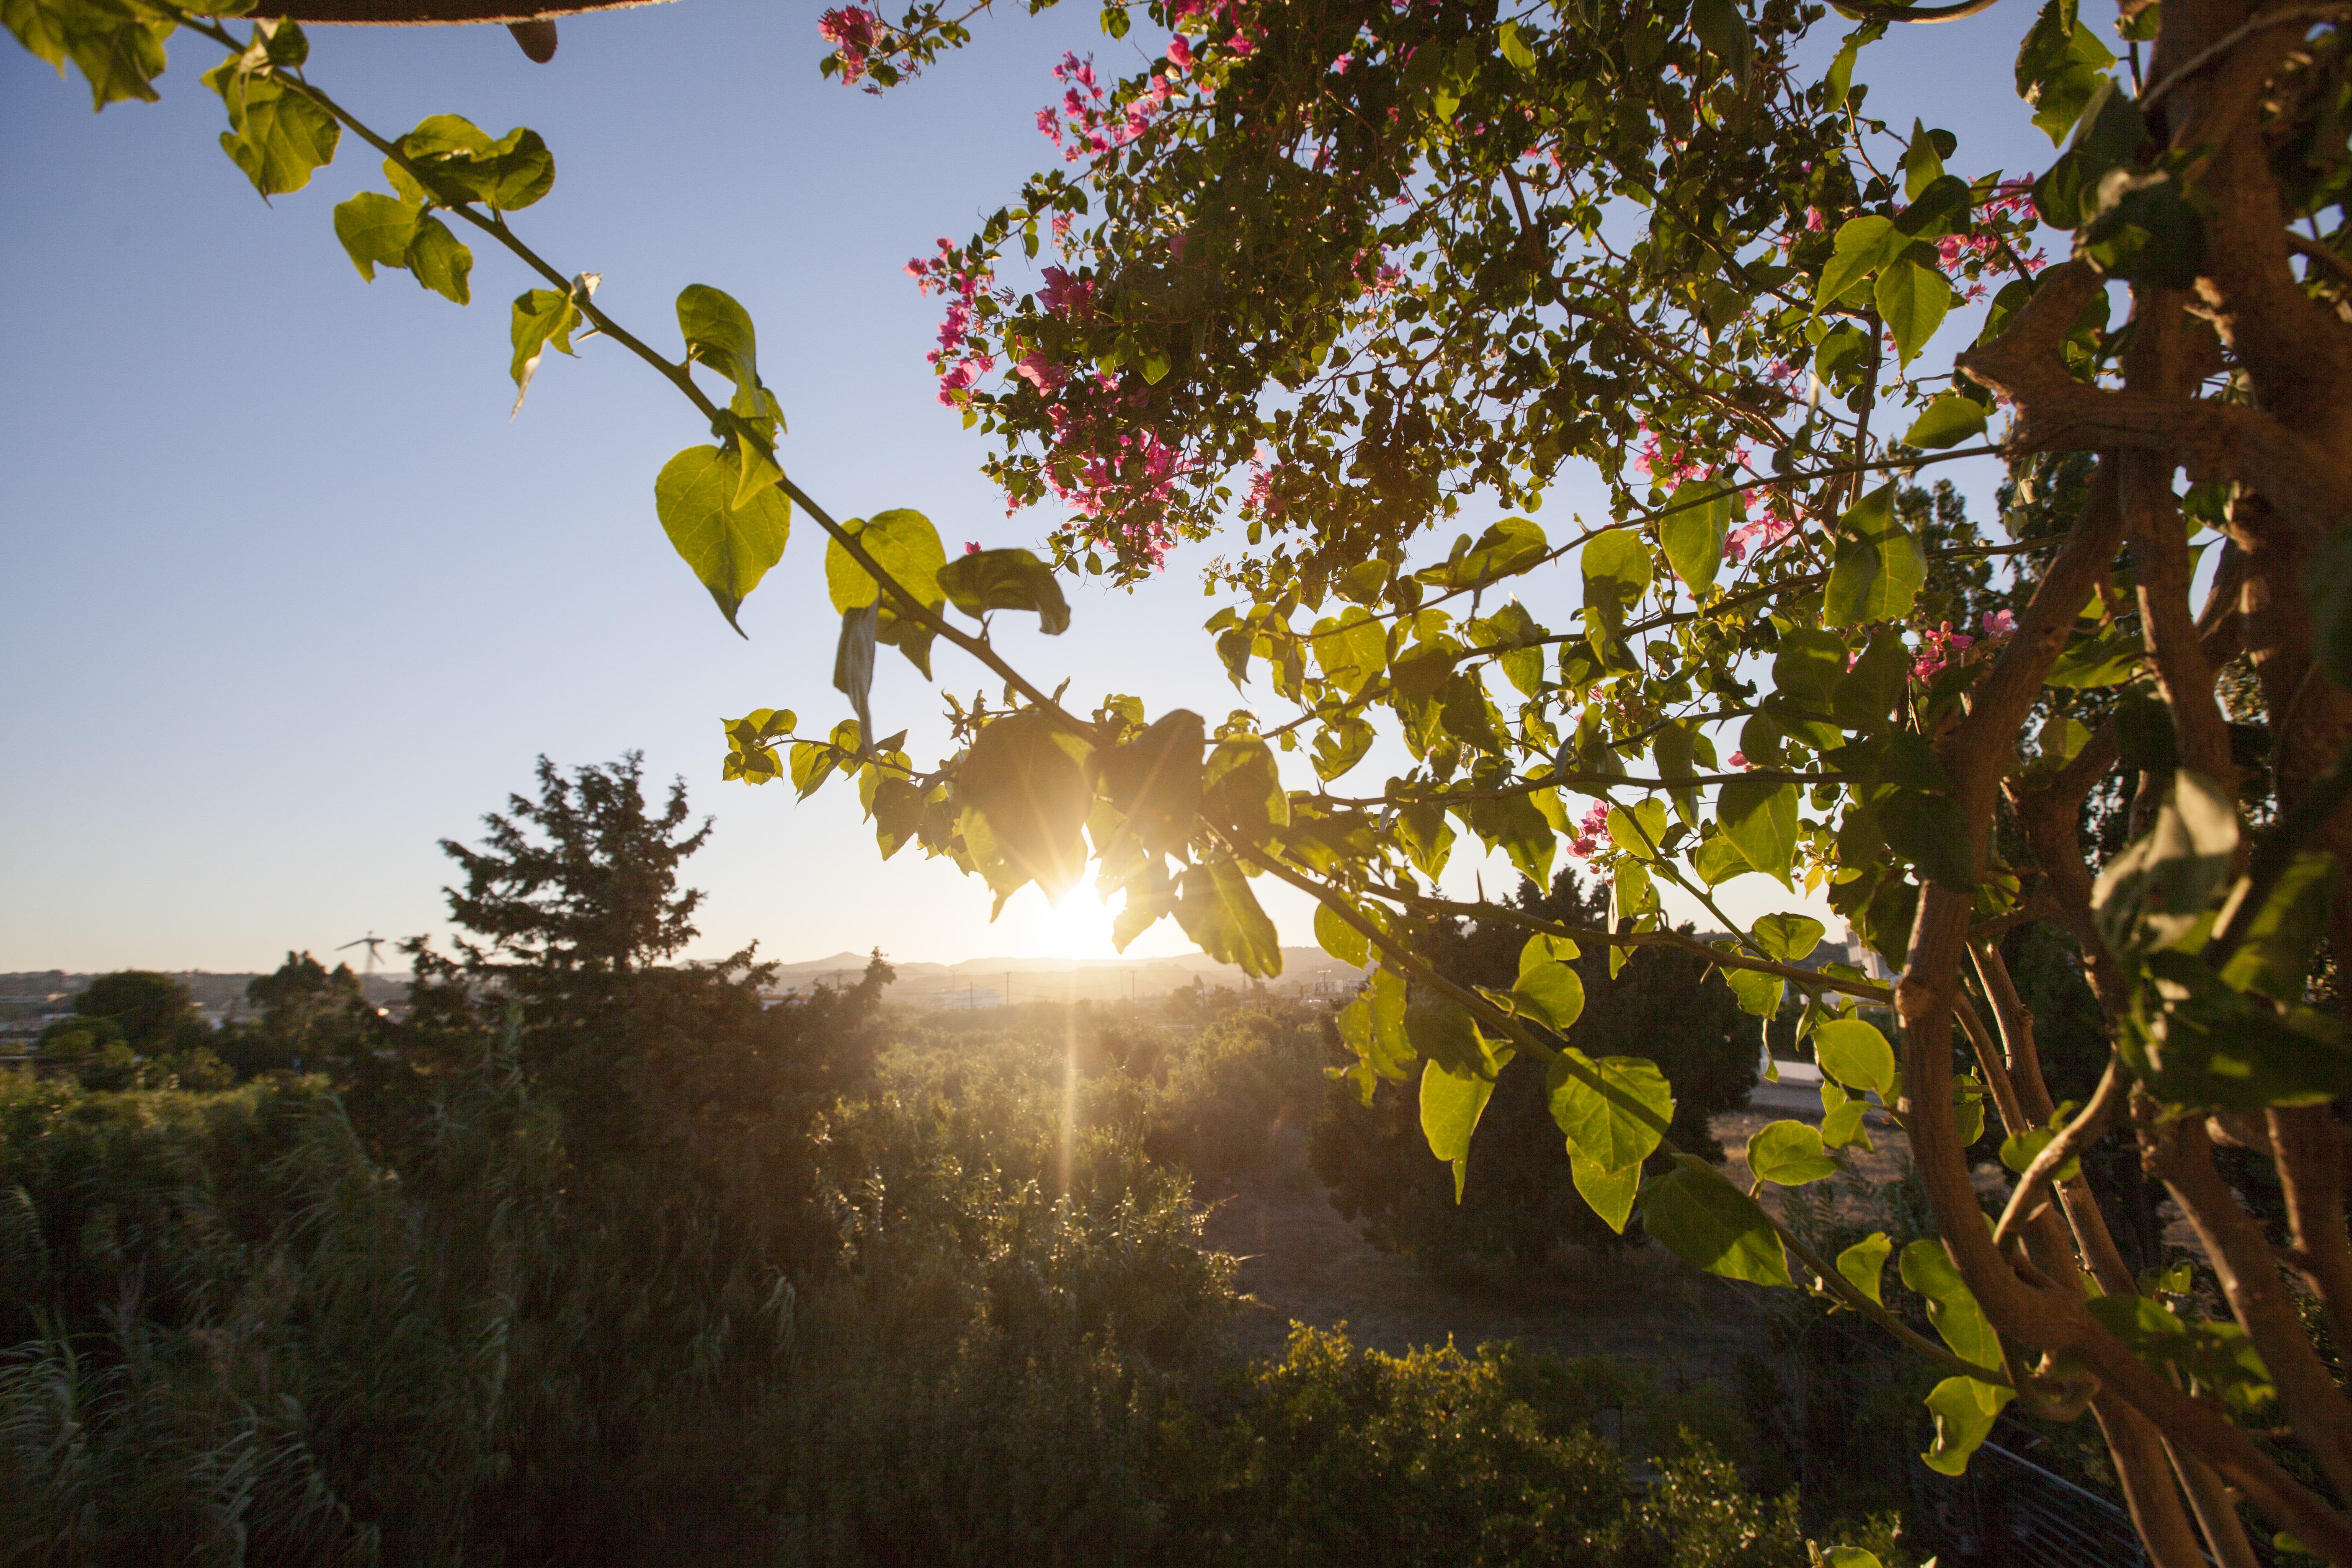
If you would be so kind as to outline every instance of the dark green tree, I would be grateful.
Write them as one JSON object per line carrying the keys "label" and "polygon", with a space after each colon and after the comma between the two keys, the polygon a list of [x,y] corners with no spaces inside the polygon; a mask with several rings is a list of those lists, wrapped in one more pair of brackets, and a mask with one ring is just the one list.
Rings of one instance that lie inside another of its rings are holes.
{"label": "dark green tree", "polygon": [[120,1029],[124,1042],[136,1051],[146,1052],[166,1047],[179,1030],[196,1021],[194,1001],[185,983],[164,973],[132,970],[100,975],[74,999],[74,1012],[82,1018],[108,1020]]}
{"label": "dark green tree", "polygon": [[[1528,1057],[1504,1068],[1481,1119],[1478,1149],[1457,1205],[1449,1167],[1431,1158],[1413,1084],[1381,1083],[1367,1107],[1350,1079],[1335,1082],[1311,1137],[1310,1158],[1344,1215],[1370,1217],[1375,1242],[1444,1265],[1479,1256],[1505,1258],[1522,1267],[1538,1267],[1562,1243],[1612,1248],[1623,1244],[1576,1192],[1567,1146],[1549,1109],[1544,1063]],[[1589,951],[1573,963],[1587,1000],[1574,1030],[1579,1047],[1591,1056],[1636,1055],[1654,1058],[1673,1087],[1675,1103],[1670,1136],[1681,1149],[1721,1161],[1708,1124],[1718,1115],[1745,1106],[1758,1074],[1760,1047],[1756,1024],[1699,957],[1678,949],[1637,949],[1612,978],[1605,952]],[[1441,920],[1423,927],[1417,941],[1438,971],[1459,984],[1507,988],[1514,982],[1525,931],[1502,923]],[[1605,924],[1608,890],[1564,869],[1547,892],[1523,880],[1514,903],[1521,912],[1567,924]]]}

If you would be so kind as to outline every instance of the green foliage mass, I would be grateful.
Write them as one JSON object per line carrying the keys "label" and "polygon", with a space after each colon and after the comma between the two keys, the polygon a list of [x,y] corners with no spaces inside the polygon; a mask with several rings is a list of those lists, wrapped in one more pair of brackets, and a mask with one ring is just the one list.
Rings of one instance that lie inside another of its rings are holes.
{"label": "green foliage mass", "polygon": [[[1501,1068],[1478,1123],[1476,1152],[1458,1202],[1449,1174],[1428,1158],[1412,1095],[1381,1082],[1366,1106],[1352,1083],[1334,1082],[1315,1123],[1311,1150],[1314,1164],[1344,1215],[1368,1218],[1376,1242],[1444,1268],[1485,1258],[1539,1268],[1564,1245],[1615,1251],[1643,1237],[1638,1219],[1620,1232],[1597,1215],[1573,1182],[1570,1145],[1555,1118],[1545,1065],[1522,1058]],[[1637,949],[1612,977],[1607,952],[1596,949],[1569,963],[1585,998],[1572,1026],[1579,1047],[1595,1057],[1637,1054],[1657,1063],[1674,1094],[1668,1137],[1719,1163],[1721,1151],[1707,1127],[1715,1117],[1745,1106],[1760,1058],[1756,1025],[1703,961],[1684,951]],[[1526,933],[1506,923],[1433,921],[1416,940],[1438,972],[1464,985],[1507,987],[1517,975]],[[1510,908],[1531,916],[1579,925],[1606,919],[1607,891],[1564,869],[1546,892],[1523,882]]]}

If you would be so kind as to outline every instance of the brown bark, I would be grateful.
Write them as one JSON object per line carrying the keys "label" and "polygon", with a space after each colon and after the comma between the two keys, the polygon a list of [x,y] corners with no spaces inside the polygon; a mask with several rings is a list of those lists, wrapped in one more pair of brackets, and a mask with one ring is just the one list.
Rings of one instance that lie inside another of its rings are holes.
{"label": "brown bark", "polygon": [[[2192,567],[2181,510],[2173,489],[2174,458],[2171,454],[2126,450],[2117,455],[2120,503],[2125,516],[2144,637],[2162,694],[2172,712],[2180,765],[2213,779],[2226,795],[2235,797],[2237,779],[2226,722],[2214,694],[2214,669],[2206,658],[2189,607]],[[2188,395],[2218,362],[2211,329],[2184,314],[2179,295],[2166,289],[2137,289],[2134,342],[2123,362],[2129,388],[2175,399]]]}
{"label": "brown bark", "polygon": [[2267,1127],[2297,1252],[2297,1265],[2326,1310],[2337,1345],[2352,1347],[2352,1243],[2347,1243],[2345,1204],[2346,1149],[2343,1132],[2328,1106],[2273,1107],[2267,1114]]}
{"label": "brown bark", "polygon": [[[2188,1118],[2162,1127],[2144,1126],[2142,1138],[2152,1165],[2194,1226],[2237,1321],[2262,1355],[2278,1390],[2281,1410],[2338,1490],[2352,1494],[2352,1405],[2343,1398],[2304,1329],[2259,1225],[2242,1207],[2217,1170],[2202,1121]],[[2147,1121],[2153,1122],[2157,1110],[2147,1106]]]}
{"label": "brown bark", "polygon": [[2205,1563],[2200,1542],[2174,1481],[2173,1468],[2157,1429],[2133,1407],[2111,1395],[2104,1394],[2093,1400],[2092,1409],[2105,1438],[2134,1526],[2153,1564],[2159,1568],[2201,1568]]}

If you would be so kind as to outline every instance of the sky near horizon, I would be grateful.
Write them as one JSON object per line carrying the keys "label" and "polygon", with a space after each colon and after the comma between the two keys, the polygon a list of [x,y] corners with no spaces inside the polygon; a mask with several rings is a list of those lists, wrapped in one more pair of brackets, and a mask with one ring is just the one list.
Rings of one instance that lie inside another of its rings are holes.
{"label": "sky near horizon", "polygon": [[[446,930],[444,837],[469,838],[544,754],[571,766],[642,748],[654,780],[680,775],[718,829],[687,880],[708,890],[697,957],[745,945],[788,961],[877,946],[905,960],[1109,955],[1108,916],[1083,889],[1055,910],[1027,888],[991,927],[986,886],[909,848],[885,864],[846,788],[795,805],[788,785],[720,784],[721,717],[779,705],[820,730],[847,711],[829,684],[836,622],[823,588],[820,531],[805,521],[731,633],[654,519],[652,477],[673,451],[708,437],[674,390],[608,342],[548,359],[511,423],[506,301],[533,281],[510,257],[477,245],[473,306],[460,310],[394,271],[363,284],[331,233],[333,203],[382,183],[379,162],[352,137],[308,189],[263,204],[219,149],[220,103],[196,79],[211,60],[181,41],[157,105],[119,104],[93,117],[79,77],[62,82],[10,41],[0,48],[0,969],[268,969],[286,950]],[[759,323],[761,368],[787,411],[784,464],[835,516],[916,507],[949,543],[1034,544],[1062,515],[1041,508],[1013,517],[976,470],[985,448],[937,398],[926,363],[940,310],[900,270],[943,235],[962,237],[1052,156],[1032,120],[1066,47],[1130,70],[1157,40],[1104,38],[1089,8],[986,20],[972,47],[878,100],[819,78],[814,6],[691,0],[564,21],[555,61],[533,67],[499,28],[313,28],[310,78],[382,132],[454,110],[493,132],[530,124],[554,150],[557,185],[515,226],[560,268],[604,274],[597,302],[657,348],[675,353],[674,294],[692,281],[734,293]],[[1219,716],[1240,704],[1204,635],[1198,545],[1132,596],[1073,583],[1074,626],[1058,640],[1000,616],[997,640],[1032,677]],[[2042,168],[2052,154],[2007,91],[2023,5],[1963,26],[1913,29],[1867,53],[1860,78],[1961,138],[1960,167]],[[911,725],[916,753],[944,737],[937,695],[886,648],[874,699],[882,729]],[[1578,593],[1570,565],[1521,588],[1538,618],[1562,624]],[[1306,900],[1259,882],[1287,943],[1313,941]],[[1457,848],[1448,885],[1508,888],[1512,873]],[[968,700],[982,672],[943,647],[934,668]],[[1753,876],[1727,886],[1735,913],[1786,900]],[[1597,490],[1569,480],[1540,516],[1552,528]],[[1146,956],[1190,950],[1167,921],[1129,950]],[[1996,473],[1954,473],[1982,517]],[[1967,341],[1957,316],[1927,353],[1946,359]],[[1377,790],[1379,754],[1344,782]]]}

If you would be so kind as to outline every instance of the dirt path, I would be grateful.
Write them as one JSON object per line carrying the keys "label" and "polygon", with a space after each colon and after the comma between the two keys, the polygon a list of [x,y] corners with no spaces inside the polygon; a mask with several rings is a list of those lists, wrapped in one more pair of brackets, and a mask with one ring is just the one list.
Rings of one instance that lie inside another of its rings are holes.
{"label": "dirt path", "polygon": [[[1489,1279],[1456,1282],[1440,1279],[1408,1259],[1380,1251],[1335,1209],[1306,1163],[1302,1137],[1287,1138],[1271,1171],[1220,1194],[1206,1227],[1209,1245],[1242,1258],[1238,1282],[1246,1299],[1233,1334],[1238,1348],[1254,1356],[1278,1354],[1293,1321],[1325,1329],[1344,1322],[1355,1342],[1395,1352],[1452,1338],[1465,1349],[1503,1339],[1553,1354],[1633,1359],[1695,1375],[1726,1376],[1742,1352],[1764,1348],[1759,1289],[1704,1275],[1651,1245],[1617,1258],[1580,1254],[1563,1273],[1537,1280]],[[1712,1128],[1730,1156],[1727,1173],[1745,1184],[1744,1144],[1752,1133],[1771,1121],[1792,1118],[1818,1124],[1822,1107],[1813,1083],[1759,1085],[1748,1110],[1719,1117]],[[1894,1180],[1903,1137],[1874,1117],[1874,1154],[1856,1154],[1855,1163],[1873,1182]]]}
{"label": "dirt path", "polygon": [[1452,1339],[1465,1351],[1488,1341],[1516,1341],[1524,1347],[1559,1355],[1636,1359],[1697,1375],[1725,1375],[1743,1351],[1763,1348],[1754,1289],[1705,1276],[1651,1247],[1614,1259],[1583,1254],[1565,1273],[1534,1281],[1486,1280],[1461,1284],[1441,1279],[1408,1259],[1377,1250],[1335,1209],[1294,1142],[1266,1175],[1239,1184],[1221,1198],[1207,1225],[1207,1243],[1242,1258],[1238,1284],[1247,1299],[1233,1331],[1237,1348],[1253,1356],[1278,1355],[1293,1320],[1323,1329],[1344,1322],[1355,1342],[1395,1353]]}

